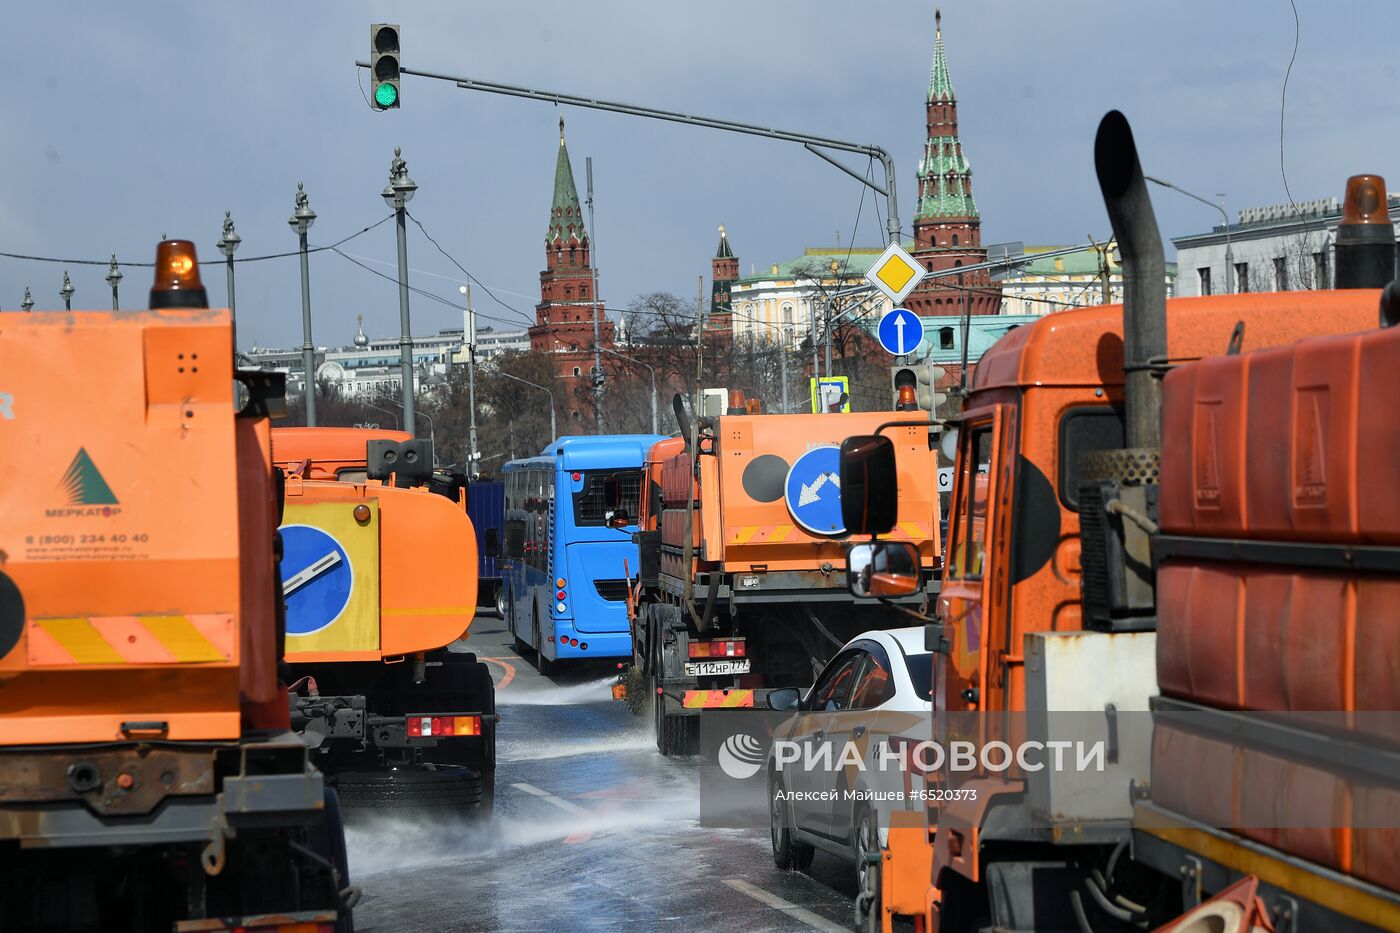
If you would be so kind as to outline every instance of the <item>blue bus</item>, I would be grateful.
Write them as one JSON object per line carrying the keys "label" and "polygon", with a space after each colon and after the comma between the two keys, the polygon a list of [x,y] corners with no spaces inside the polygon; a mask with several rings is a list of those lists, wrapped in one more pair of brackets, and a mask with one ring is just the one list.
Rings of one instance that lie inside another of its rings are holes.
{"label": "blue bus", "polygon": [[498,611],[503,613],[500,583],[500,569],[504,520],[504,483],[499,480],[489,481],[474,481],[469,485],[468,512],[476,534],[479,563],[478,572],[478,606],[495,606]]}
{"label": "blue bus", "polygon": [[[627,584],[624,561],[634,579],[638,571],[638,549],[631,539],[636,527],[645,457],[660,435],[605,435],[558,438],[538,457],[507,462],[502,470],[505,484],[505,555],[502,564],[502,598],[506,625],[514,637],[517,652],[535,652],[537,668],[546,673],[559,661],[595,658],[630,658],[632,651],[626,606]],[[617,494],[628,521],[624,527],[610,527],[608,500]]]}

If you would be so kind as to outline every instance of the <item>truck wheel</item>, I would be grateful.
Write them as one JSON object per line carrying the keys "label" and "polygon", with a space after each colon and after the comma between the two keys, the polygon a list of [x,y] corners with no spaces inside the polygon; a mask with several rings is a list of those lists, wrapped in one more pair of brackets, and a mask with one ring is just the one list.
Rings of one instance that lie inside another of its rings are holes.
{"label": "truck wheel", "polygon": [[482,773],[477,769],[451,765],[429,765],[422,768],[406,768],[377,772],[350,772],[337,776],[335,782],[340,801],[350,819],[366,817],[377,811],[403,812],[408,811],[430,813],[436,816],[464,815],[481,807],[485,785]]}
{"label": "truck wheel", "polygon": [[866,933],[879,933],[882,923],[882,856],[878,833],[878,825],[872,810],[864,807],[857,818],[855,830],[854,850],[856,868],[855,928]]}
{"label": "truck wheel", "polygon": [[324,817],[321,823],[312,825],[307,831],[308,848],[332,864],[337,875],[331,888],[336,903],[340,906],[341,910],[334,933],[354,933],[353,916],[350,908],[359,897],[358,889],[351,886],[341,810],[337,793],[333,788],[325,787],[324,792]]}
{"label": "truck wheel", "polygon": [[789,806],[777,793],[778,789],[775,776],[770,774],[768,795],[770,800],[770,832],[774,862],[777,868],[784,871],[804,871],[811,866],[815,850],[809,845],[794,839],[788,818]]}
{"label": "truck wheel", "polygon": [[653,624],[651,642],[653,654],[651,688],[654,699],[654,727],[658,751],[664,756],[673,757],[693,754],[698,725],[698,717],[690,717],[672,714],[667,711],[667,698],[658,689],[663,669],[663,630],[657,616],[653,616]]}

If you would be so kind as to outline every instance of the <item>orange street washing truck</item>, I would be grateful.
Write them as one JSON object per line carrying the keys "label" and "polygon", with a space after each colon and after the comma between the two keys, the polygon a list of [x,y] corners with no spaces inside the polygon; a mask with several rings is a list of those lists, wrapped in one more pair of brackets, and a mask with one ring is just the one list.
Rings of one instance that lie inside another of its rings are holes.
{"label": "orange street washing truck", "polygon": [[859,605],[846,590],[837,447],[848,434],[869,432],[889,421],[898,449],[899,510],[896,538],[917,548],[923,579],[918,595],[900,597],[914,607],[935,590],[940,545],[935,469],[928,414],[920,411],[834,414],[759,414],[757,399],[746,403],[738,390],[731,393],[729,413],[698,419],[693,436],[678,396],[675,401],[682,434],[656,443],[648,457],[640,517],[638,585],[632,601],[633,664],[621,689],[640,712],[642,696],[653,696],[657,745],[664,755],[685,754],[694,747],[700,714],[752,706],[772,689],[809,684],[826,660],[859,632],[908,624],[899,607]]}
{"label": "orange street washing truck", "polygon": [[494,687],[488,668],[474,654],[451,650],[452,643],[467,637],[477,604],[477,540],[467,512],[467,478],[433,470],[431,444],[402,432],[318,427],[277,429],[272,432],[273,459],[285,471],[282,588],[287,604],[286,661],[294,684],[290,697],[292,724],[314,750],[313,756],[349,812],[392,805],[451,812],[489,813],[493,805],[496,721]]}
{"label": "orange street washing truck", "polygon": [[[956,476],[944,584],[925,640],[935,650],[933,735],[909,737],[941,745],[1046,739],[1065,723],[1106,751],[1097,770],[1063,771],[1018,760],[994,771],[984,761],[955,782],[946,765],[919,772],[930,801],[924,820],[892,824],[869,887],[858,894],[857,919],[868,928],[889,930],[895,916],[911,916],[926,933],[980,928],[1211,931],[1400,929],[1400,550],[1394,400],[1400,389],[1400,292],[1373,290],[1395,276],[1395,249],[1383,181],[1371,175],[1351,179],[1336,242],[1337,290],[1165,300],[1162,248],[1127,121],[1116,111],[1103,118],[1095,148],[1097,168],[1126,273],[1125,305],[1055,314],[1005,336],[982,358],[959,420]],[[841,469],[891,474],[892,452],[869,437],[850,440]],[[888,487],[867,484],[851,514],[875,515],[892,504]],[[853,568],[901,543],[878,541],[852,548]],[[856,522],[858,532],[882,532],[887,522]]]}
{"label": "orange street washing truck", "polygon": [[[175,240],[160,243],[150,311],[7,314],[0,326],[0,665],[0,930],[349,931],[354,890],[349,887],[338,805],[289,723],[284,683],[279,682],[282,618],[275,545],[280,505],[270,455],[269,418],[283,407],[281,376],[259,372],[235,374],[229,312],[208,310],[192,243]],[[236,408],[235,377],[244,385]]]}

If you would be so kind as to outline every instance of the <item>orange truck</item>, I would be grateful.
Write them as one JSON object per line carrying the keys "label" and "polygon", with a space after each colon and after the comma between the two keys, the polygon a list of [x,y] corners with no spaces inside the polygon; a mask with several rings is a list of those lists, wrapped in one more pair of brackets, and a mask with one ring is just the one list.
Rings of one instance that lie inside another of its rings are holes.
{"label": "orange truck", "polygon": [[477,593],[476,536],[467,512],[467,478],[434,470],[430,443],[399,431],[315,427],[275,429],[272,433],[272,458],[284,470],[282,591],[287,601],[286,661],[291,676],[291,724],[312,745],[314,758],[349,812],[392,805],[448,812],[490,813],[494,798],[496,716],[493,682],[485,662],[452,646],[467,636],[474,617]]}
{"label": "orange truck", "polygon": [[858,605],[845,588],[837,449],[843,438],[890,421],[898,449],[899,510],[896,537],[916,547],[924,578],[918,595],[902,598],[914,607],[936,590],[940,544],[934,455],[927,412],[762,415],[735,390],[727,414],[698,419],[693,439],[677,397],[682,434],[656,443],[648,457],[639,528],[639,579],[632,603],[633,664],[626,677],[626,691],[640,712],[640,696],[653,696],[656,740],[663,755],[684,754],[693,748],[702,712],[751,707],[771,689],[809,684],[817,671],[845,642],[861,632],[906,624],[898,607]]}
{"label": "orange truck", "polygon": [[[0,928],[9,930],[349,931],[350,889],[338,807],[289,722],[285,688],[277,676],[283,634],[275,542],[280,507],[270,455],[270,417],[282,409],[282,378],[266,373],[235,373],[230,314],[207,307],[192,243],[176,240],[159,244],[150,311],[9,313],[0,326],[0,674]],[[244,403],[236,408],[235,377],[242,381]]]}
{"label": "orange truck", "polygon": [[[907,915],[926,932],[975,929],[1400,930],[1400,636],[1398,603],[1400,521],[1393,476],[1399,442],[1391,403],[1400,369],[1400,329],[1376,330],[1378,286],[1394,277],[1395,252],[1383,181],[1360,175],[1350,183],[1336,247],[1337,291],[1165,299],[1161,244],[1127,121],[1115,111],[1103,119],[1095,146],[1098,171],[1126,272],[1125,305],[1059,313],[1007,335],[982,358],[958,422],[957,464],[944,584],[926,638],[935,655],[932,736],[933,743],[1010,741],[1054,735],[1057,720],[1107,748],[1100,771],[1069,774],[1042,767],[977,768],[955,781],[947,768],[916,773],[930,801],[923,819],[892,822],[869,889],[858,894],[857,917],[868,930]],[[859,437],[841,469],[889,472],[890,451]],[[877,514],[892,494],[877,483],[865,487],[860,514]],[[1391,288],[1380,308],[1383,325],[1400,320],[1400,298]],[[858,547],[883,550],[903,545],[878,541]]]}

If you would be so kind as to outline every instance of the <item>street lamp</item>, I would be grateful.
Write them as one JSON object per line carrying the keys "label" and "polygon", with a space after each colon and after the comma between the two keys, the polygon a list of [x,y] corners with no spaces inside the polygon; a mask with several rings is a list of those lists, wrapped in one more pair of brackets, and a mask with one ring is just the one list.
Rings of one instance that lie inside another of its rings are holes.
{"label": "street lamp", "polygon": [[401,331],[400,341],[404,420],[405,424],[414,424],[414,379],[412,359],[412,341],[410,327],[408,279],[405,218],[407,202],[412,199],[417,187],[407,173],[405,160],[401,159],[401,148],[395,147],[389,175],[389,183],[380,194],[395,213],[396,219],[399,297],[400,303]]}
{"label": "street lamp", "polygon": [[29,287],[26,285],[21,307],[25,312],[30,312],[35,304],[32,298]]}
{"label": "street lamp", "polygon": [[105,278],[112,291],[112,310],[117,311],[119,306],[118,287],[123,275],[119,268],[115,256],[114,252],[111,257],[108,273]]}
{"label": "street lamp", "polygon": [[1172,183],[1152,176],[1144,176],[1145,180],[1161,186],[1166,187],[1209,206],[1221,213],[1224,225],[1225,247],[1225,294],[1234,294],[1234,289],[1232,285],[1233,261],[1228,214],[1223,206],[1224,193],[1216,193],[1222,203],[1214,203],[1191,192],[1187,191]]}
{"label": "street lamp", "polygon": [[[310,302],[307,233],[316,220],[316,214],[309,206],[309,199],[304,190],[303,183],[299,182],[295,199],[295,210],[287,222],[298,233],[300,257],[303,328],[303,361],[305,380],[306,423],[308,427],[316,427],[315,382],[315,349],[312,340],[311,307]],[[228,251],[230,286],[232,282],[232,251]],[[231,230],[231,221],[227,221],[226,228]]]}
{"label": "street lamp", "polygon": [[511,380],[522,383],[548,393],[550,397],[551,442],[558,437],[557,424],[553,392],[549,388],[510,374],[503,371],[498,368],[497,373]]}
{"label": "street lamp", "polygon": [[62,288],[61,286],[60,293],[65,305],[65,309],[71,311],[71,298],[75,292],[75,288],[72,284],[67,271],[64,272]]}
{"label": "street lamp", "polygon": [[399,418],[399,414],[390,410],[379,407],[367,401],[363,401],[362,404],[372,409],[389,415],[395,419],[395,428],[398,429],[400,424]]}
{"label": "street lamp", "polygon": [[467,473],[474,476],[478,468],[479,453],[478,448],[478,438],[476,422],[475,379],[476,323],[474,309],[471,305],[469,285],[459,286],[459,292],[465,296],[464,340],[468,353],[467,361],[469,401],[469,460]]}
{"label": "street lamp", "polygon": [[637,359],[625,355],[609,348],[598,346],[601,351],[638,364],[643,366],[650,371],[652,384],[651,401],[652,434],[659,433],[658,427],[659,423],[658,406],[658,393],[655,368],[649,364]]}
{"label": "street lamp", "polygon": [[236,311],[234,269],[234,254],[241,243],[241,237],[237,234],[231,216],[231,211],[226,210],[222,228],[221,236],[216,245],[226,258],[227,298],[235,336],[234,344],[236,349]]}

